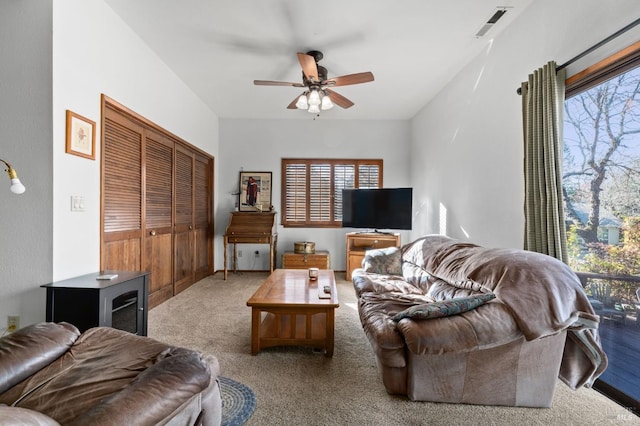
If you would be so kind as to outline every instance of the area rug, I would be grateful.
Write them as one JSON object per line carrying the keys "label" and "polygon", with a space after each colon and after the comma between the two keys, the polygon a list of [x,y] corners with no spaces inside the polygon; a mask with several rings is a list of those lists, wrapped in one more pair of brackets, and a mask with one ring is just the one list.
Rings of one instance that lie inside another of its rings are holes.
{"label": "area rug", "polygon": [[248,387],[241,383],[225,377],[218,377],[222,401],[222,426],[240,426],[244,424],[253,413],[256,406],[256,397],[253,391]]}

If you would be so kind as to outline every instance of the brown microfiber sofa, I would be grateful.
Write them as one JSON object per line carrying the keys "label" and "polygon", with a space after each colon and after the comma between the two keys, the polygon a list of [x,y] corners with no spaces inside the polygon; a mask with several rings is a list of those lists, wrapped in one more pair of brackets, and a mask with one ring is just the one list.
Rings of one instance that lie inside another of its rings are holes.
{"label": "brown microfiber sofa", "polygon": [[219,368],[217,359],[188,349],[170,346],[150,338],[107,327],[92,328],[81,334],[76,327],[67,323],[42,323],[28,326],[0,339],[0,424],[75,425],[219,425],[221,421],[221,399],[217,380]]}
{"label": "brown microfiber sofa", "polygon": [[[398,248],[372,250],[367,252],[361,269],[354,270],[352,280],[358,299],[360,319],[365,333],[375,353],[382,380],[388,393],[406,395],[412,400],[493,405],[543,407],[550,407],[558,376],[573,389],[592,383],[606,369],[607,359],[600,346],[597,331],[599,318],[594,312],[575,274],[563,263],[548,256],[523,250],[486,248],[438,235],[430,235]],[[495,295],[494,299],[462,313],[455,313],[461,298],[474,298],[487,293]],[[439,305],[445,305],[436,310],[440,317],[424,319],[424,311]],[[417,312],[423,319],[411,317]]]}

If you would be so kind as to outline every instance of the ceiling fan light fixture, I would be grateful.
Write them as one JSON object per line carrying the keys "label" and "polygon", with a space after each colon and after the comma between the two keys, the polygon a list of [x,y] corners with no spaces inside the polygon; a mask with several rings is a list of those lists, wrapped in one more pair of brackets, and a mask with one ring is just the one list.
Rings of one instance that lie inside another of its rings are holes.
{"label": "ceiling fan light fixture", "polygon": [[325,93],[323,97],[322,98],[321,105],[321,109],[324,110],[328,110],[334,107],[334,105],[329,96]]}
{"label": "ceiling fan light fixture", "polygon": [[318,105],[313,105],[313,104],[309,106],[308,111],[309,113],[313,113],[315,114],[320,113],[320,109]]}
{"label": "ceiling fan light fixture", "polygon": [[318,106],[321,104],[320,96],[317,89],[316,91],[315,89],[311,91],[309,95],[308,100],[309,105]]}
{"label": "ceiling fan light fixture", "polygon": [[299,109],[307,109],[309,105],[308,104],[306,93],[306,92],[299,97],[297,103],[296,102],[296,107]]}

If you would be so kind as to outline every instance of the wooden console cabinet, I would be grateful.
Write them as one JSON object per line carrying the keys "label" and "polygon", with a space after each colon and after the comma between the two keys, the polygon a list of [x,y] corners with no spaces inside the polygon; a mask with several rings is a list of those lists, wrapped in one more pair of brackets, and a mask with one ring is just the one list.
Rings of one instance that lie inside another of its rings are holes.
{"label": "wooden console cabinet", "polygon": [[328,251],[316,251],[314,254],[287,252],[282,255],[282,269],[305,269],[313,267],[320,269],[330,269],[330,255]]}
{"label": "wooden console cabinet", "polygon": [[367,250],[389,247],[400,247],[401,242],[399,233],[363,233],[353,232],[346,235],[346,280],[351,280],[351,274],[353,270],[361,267],[361,265]]}
{"label": "wooden console cabinet", "polygon": [[[105,326],[116,328],[143,336],[147,336],[148,286],[149,272],[117,271],[98,272],[51,283],[40,286],[46,289],[46,322],[68,322],[74,325],[82,332],[92,327]],[[110,280],[98,280],[97,277],[103,274],[117,274],[117,277]]]}

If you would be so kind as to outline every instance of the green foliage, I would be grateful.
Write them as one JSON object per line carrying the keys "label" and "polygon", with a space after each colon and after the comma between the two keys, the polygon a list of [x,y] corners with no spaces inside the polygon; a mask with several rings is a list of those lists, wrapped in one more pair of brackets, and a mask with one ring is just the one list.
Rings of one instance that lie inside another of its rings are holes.
{"label": "green foliage", "polygon": [[[568,251],[570,259],[569,266],[576,271],[621,275],[640,275],[640,216],[624,218],[621,230],[621,243],[617,245],[612,245],[604,243],[583,243],[577,233],[575,227],[571,227],[567,233]],[[601,280],[610,284],[612,297],[622,300],[634,300],[634,294],[640,284],[636,282],[627,282],[616,280]]]}

